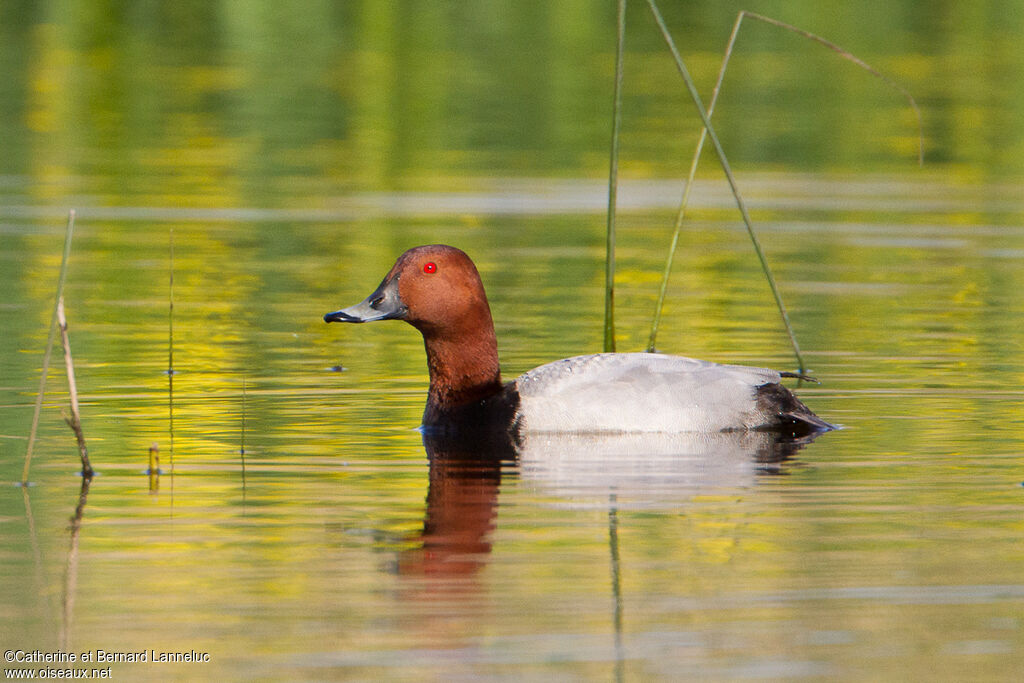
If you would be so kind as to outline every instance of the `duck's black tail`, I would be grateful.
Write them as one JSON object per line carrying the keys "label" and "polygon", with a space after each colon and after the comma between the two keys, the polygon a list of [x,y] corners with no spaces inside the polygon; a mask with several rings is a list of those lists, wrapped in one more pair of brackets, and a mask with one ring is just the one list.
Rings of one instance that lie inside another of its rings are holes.
{"label": "duck's black tail", "polygon": [[787,388],[777,383],[769,383],[757,387],[757,404],[764,412],[775,416],[775,421],[765,426],[766,430],[775,431],[794,438],[799,438],[837,429],[835,425],[829,423],[816,415]]}

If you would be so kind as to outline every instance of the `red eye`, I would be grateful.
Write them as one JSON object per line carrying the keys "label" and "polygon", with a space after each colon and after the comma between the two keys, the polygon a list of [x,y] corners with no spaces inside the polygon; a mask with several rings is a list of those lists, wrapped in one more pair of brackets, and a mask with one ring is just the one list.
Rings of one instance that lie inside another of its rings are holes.
{"label": "red eye", "polygon": [[437,270],[437,265],[433,262],[427,262],[423,267],[423,272],[429,274],[435,273]]}

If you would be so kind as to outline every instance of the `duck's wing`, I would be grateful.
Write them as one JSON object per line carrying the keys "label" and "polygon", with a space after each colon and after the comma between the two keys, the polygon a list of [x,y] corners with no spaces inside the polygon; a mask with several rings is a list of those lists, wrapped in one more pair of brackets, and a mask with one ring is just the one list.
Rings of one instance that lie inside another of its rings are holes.
{"label": "duck's wing", "polygon": [[[642,353],[615,353],[574,357],[543,365],[519,377],[514,383],[520,396],[519,421],[522,429],[540,432],[703,432],[766,427],[778,423],[781,411],[798,409],[795,405],[777,406],[780,397],[790,396],[797,405],[802,406],[789,391],[779,385],[780,373],[771,369],[717,364],[684,357]],[[777,387],[784,393],[767,392],[761,387]]]}

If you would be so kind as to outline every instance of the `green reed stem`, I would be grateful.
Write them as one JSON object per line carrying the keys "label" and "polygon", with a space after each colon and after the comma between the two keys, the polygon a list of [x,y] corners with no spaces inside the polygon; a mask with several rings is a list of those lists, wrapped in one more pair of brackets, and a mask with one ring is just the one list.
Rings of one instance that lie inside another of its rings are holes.
{"label": "green reed stem", "polygon": [[[738,14],[728,41],[716,82],[708,108],[708,119],[712,116],[743,19],[748,16],[771,25],[788,30],[818,43],[837,53],[841,57],[866,70],[871,74],[902,94],[916,115],[918,131],[918,163],[923,166],[924,152],[924,142],[922,118],[919,107],[911,94],[900,86],[845,49],[817,35],[777,20],[741,9]],[[707,129],[702,127],[697,146],[693,156],[683,195],[677,215],[657,301],[647,351],[652,353],[655,349],[656,339],[680,233],[696,171],[707,135]]]}
{"label": "green reed stem", "polygon": [[172,225],[169,229],[169,281],[168,304],[168,404],[169,432],[169,457],[172,493],[174,482],[174,417],[173,398],[174,360],[174,328],[173,324],[174,304],[174,229]]}
{"label": "green reed stem", "polygon": [[[699,161],[707,136],[707,127],[702,127],[691,163],[679,208],[675,220],[673,233],[657,299],[650,335],[646,351],[655,352],[656,340],[672,268],[682,226]],[[708,120],[712,117],[720,91],[725,72],[740,25],[740,18],[734,25],[707,111]]]}
{"label": "green reed stem", "polygon": [[242,380],[242,394],[241,417],[240,451],[243,461],[243,468],[244,466],[245,447],[246,425],[246,388],[247,386],[246,379],[243,375]]}
{"label": "green reed stem", "polygon": [[901,94],[915,114],[918,131],[918,165],[923,167],[924,159],[924,141],[922,115],[914,97],[907,90],[891,79],[881,73],[862,60],[843,48],[822,37],[781,21],[755,13],[743,10],[739,12],[734,29],[734,34],[738,31],[740,23],[744,17],[749,17],[792,32],[818,43],[836,53],[842,58],[860,67]]}
{"label": "green reed stem", "polygon": [[669,32],[655,0],[648,0],[648,4],[664,39],[675,61],[678,70],[694,103],[718,157],[759,260],[763,271],[768,282],[796,357],[800,374],[804,374],[806,369],[804,361],[784,304],[773,275],[755,232],[745,203],[740,192],[721,144],[710,122],[709,117],[693,81]]}
{"label": "green reed stem", "polygon": [[29,473],[36,437],[51,355],[57,328],[58,310],[63,294],[63,288],[65,282],[73,235],[75,211],[70,209],[68,216],[62,260],[59,275],[56,295],[48,332],[48,339],[44,355],[39,387],[36,398],[34,410],[23,469],[21,484],[27,487]]}
{"label": "green reed stem", "polygon": [[621,96],[623,77],[625,26],[626,0],[619,0],[617,16],[617,37],[613,113],[613,124],[610,155],[609,183],[606,242],[605,305],[603,350],[607,352],[615,352],[614,301],[615,248],[616,235],[615,228],[617,192],[619,137],[621,121]]}

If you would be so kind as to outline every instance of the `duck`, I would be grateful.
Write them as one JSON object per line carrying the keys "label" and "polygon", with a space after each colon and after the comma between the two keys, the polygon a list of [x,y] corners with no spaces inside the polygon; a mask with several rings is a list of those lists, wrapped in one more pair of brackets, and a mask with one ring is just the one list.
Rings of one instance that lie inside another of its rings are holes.
{"label": "duck", "polygon": [[323,315],[324,322],[366,323],[390,320],[403,320],[422,333],[430,382],[421,430],[445,431],[456,425],[482,425],[516,434],[573,433],[701,433],[766,430],[803,438],[836,428],[815,414],[781,383],[783,378],[805,378],[797,374],[764,368],[722,364],[662,353],[598,353],[571,357],[544,364],[508,382],[502,381],[493,319],[481,277],[471,258],[457,247],[437,244],[413,247],[401,254],[376,289],[360,303]]}

